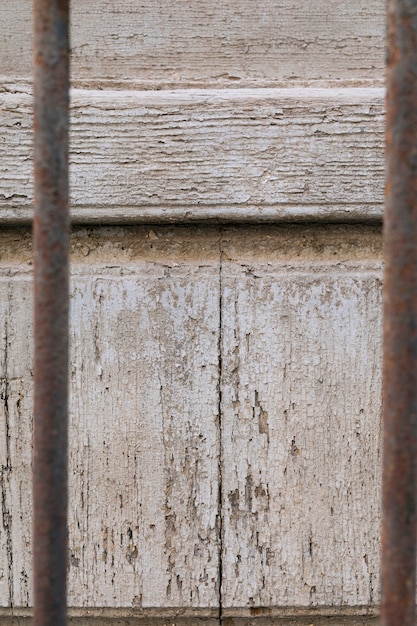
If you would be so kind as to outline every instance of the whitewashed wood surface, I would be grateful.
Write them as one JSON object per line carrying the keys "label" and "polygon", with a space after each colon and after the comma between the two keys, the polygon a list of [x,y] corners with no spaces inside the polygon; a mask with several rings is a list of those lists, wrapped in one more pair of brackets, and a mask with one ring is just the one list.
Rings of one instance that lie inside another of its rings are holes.
{"label": "whitewashed wood surface", "polygon": [[[72,308],[69,601],[73,626],[101,623],[152,626],[309,624],[335,626],[376,624],[379,595],[379,477],[381,242],[379,226],[256,226],[256,222],[380,222],[382,218],[385,2],[378,0],[239,1],[71,0],[72,93],[71,204],[73,221],[90,225],[73,234]],[[32,312],[30,234],[25,230],[8,230],[7,224],[28,224],[32,217],[32,3],[28,0],[0,2],[0,329],[0,626],[20,626],[29,620],[31,599],[31,524]],[[198,222],[252,222],[252,226],[105,228],[105,223]]]}
{"label": "whitewashed wood surface", "polygon": [[[375,605],[378,598],[380,358],[380,233],[377,227],[262,227],[187,228],[161,227],[82,229],[73,236],[71,399],[70,605],[79,607],[216,609],[221,601],[224,611],[257,607],[310,607]],[[26,606],[30,602],[31,438],[31,327],[30,233],[3,229],[0,233],[1,416],[0,453],[2,499],[0,605]]]}
{"label": "whitewashed wood surface", "polygon": [[223,577],[222,600],[225,606],[373,605],[379,601],[379,578],[380,421],[381,413],[381,303],[380,240],[364,231],[358,240],[354,229],[318,231],[315,238],[311,231],[280,231],[261,229],[234,230],[222,238],[222,417]]}
{"label": "whitewashed wood surface", "polygon": [[[383,91],[375,88],[324,89],[302,89],[179,90],[160,92],[74,90],[72,94],[71,177],[71,199],[74,221],[127,222],[132,221],[212,219],[221,220],[336,220],[381,219],[383,192]],[[0,93],[0,133],[3,139],[0,150],[0,220],[5,221],[29,221],[32,213],[32,99],[28,93]]]}
{"label": "whitewashed wood surface", "polygon": [[[197,625],[208,626],[276,626],[312,626],[346,626],[375,626],[379,623],[377,610],[361,607],[356,609],[355,613],[348,609],[336,609],[329,607],[325,609],[288,609],[279,610],[271,608],[243,610],[239,609],[224,609],[222,618],[212,616],[213,612],[182,609],[156,611],[132,609],[86,609],[68,608],[69,626],[102,626],[157,626],[193,626]],[[32,609],[15,608],[12,613],[9,609],[0,609],[0,626],[30,626]]]}
{"label": "whitewashed wood surface", "polygon": [[[122,237],[113,247],[110,257],[102,253],[98,265],[89,261],[74,264],[72,282],[70,473],[70,571],[69,606],[214,607],[218,606],[218,514],[219,486],[218,385],[219,285],[218,266],[206,256],[201,264],[165,260],[163,253],[154,263],[142,258],[130,265],[114,258],[127,241]],[[1,267],[1,320],[3,353],[1,422],[2,436],[3,517],[4,532],[0,534],[1,549],[9,554],[9,569],[4,561],[0,604],[27,605],[30,592],[31,463],[31,284],[28,266]],[[78,257],[84,259],[88,246],[88,236],[74,243]],[[148,232],[147,246],[153,246],[153,234]],[[102,238],[100,246],[112,246]]]}
{"label": "whitewashed wood surface", "polygon": [[[283,0],[277,3],[271,0],[231,0],[227,2],[188,0],[157,2],[153,0],[71,0],[72,77],[74,81],[132,82],[143,87],[174,86],[221,86],[270,85],[282,81],[334,80],[339,81],[382,80],[384,64],[384,20],[385,4],[383,0],[354,0],[341,4],[339,0],[316,1]],[[2,27],[2,43],[0,49],[0,75],[27,79],[31,74],[32,6],[30,0],[8,0],[0,4],[0,23]]]}
{"label": "whitewashed wood surface", "polygon": [[379,268],[318,266],[313,270],[286,265],[278,267],[267,261],[263,264],[235,269],[225,265],[222,276],[224,310],[223,343],[224,382],[222,387],[224,546],[223,602],[227,605],[284,606],[345,604],[352,605],[373,605],[378,599],[380,462],[379,456],[381,401],[380,359],[381,296]]}

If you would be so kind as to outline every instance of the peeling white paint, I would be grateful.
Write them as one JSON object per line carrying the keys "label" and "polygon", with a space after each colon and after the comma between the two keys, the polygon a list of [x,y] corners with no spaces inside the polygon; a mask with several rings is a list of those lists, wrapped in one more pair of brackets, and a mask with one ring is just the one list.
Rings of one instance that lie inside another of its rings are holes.
{"label": "peeling white paint", "polygon": [[[156,607],[215,608],[219,603],[219,572],[222,568],[222,604],[225,610],[248,606],[279,606],[374,605],[378,598],[380,354],[380,233],[375,227],[124,228],[79,230],[73,235],[71,355],[70,538],[70,605],[82,607],[129,607],[146,610]],[[0,605],[30,605],[31,531],[31,273],[28,234],[5,230],[0,236],[4,259],[0,264],[1,383],[2,389],[0,444],[3,504],[0,550],[4,571],[0,584]]]}
{"label": "peeling white paint", "polygon": [[[383,195],[383,92],[379,89],[330,89],[182,90],[171,92],[103,91],[75,90],[72,97],[71,150],[71,201],[74,219],[102,221],[199,219],[249,220],[263,219],[366,220],[380,218]],[[32,100],[28,94],[2,93],[0,97],[0,131],[8,148],[0,154],[0,164],[4,173],[0,181],[0,216],[4,221],[28,219],[33,198],[31,154],[32,146]]]}
{"label": "peeling white paint", "polygon": [[[278,81],[341,80],[382,79],[384,70],[385,3],[381,0],[353,1],[341,6],[339,0],[313,1],[284,0],[278,3],[270,0],[259,0],[255,8],[250,0],[229,0],[226,4],[210,0],[155,3],[151,0],[144,0],[139,4],[134,0],[72,0],[72,70],[73,80],[125,83],[133,82],[144,87],[175,85],[186,86],[198,85],[207,86],[214,85],[238,87],[253,84],[260,86]],[[31,74],[31,43],[32,19],[30,3],[25,0],[10,0],[0,7],[0,22],[3,26],[1,73],[25,78]]]}

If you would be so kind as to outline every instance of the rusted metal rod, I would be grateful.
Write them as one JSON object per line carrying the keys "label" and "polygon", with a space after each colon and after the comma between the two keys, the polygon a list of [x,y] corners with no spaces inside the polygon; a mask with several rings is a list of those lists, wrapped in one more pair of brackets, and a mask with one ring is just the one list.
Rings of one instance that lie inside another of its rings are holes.
{"label": "rusted metal rod", "polygon": [[381,581],[382,585],[381,616],[383,626],[415,626],[417,510],[417,227],[417,0],[388,0],[388,55],[386,145],[386,205],[384,231],[385,274],[384,281],[384,407],[382,561]]}
{"label": "rusted metal rod", "polygon": [[34,626],[64,626],[66,622],[67,517],[68,350],[68,311],[69,307],[68,266],[69,231],[68,189],[69,65],[69,0],[34,0],[34,152],[35,174],[34,257],[34,323],[35,327],[33,495],[34,499],[33,543],[34,563],[33,579],[34,599]]}

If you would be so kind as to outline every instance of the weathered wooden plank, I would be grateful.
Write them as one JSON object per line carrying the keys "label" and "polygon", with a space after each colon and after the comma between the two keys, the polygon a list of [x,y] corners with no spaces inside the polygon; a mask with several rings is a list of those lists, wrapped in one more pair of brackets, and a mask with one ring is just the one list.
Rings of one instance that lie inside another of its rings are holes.
{"label": "weathered wooden plank", "polygon": [[[324,611],[308,611],[277,609],[266,607],[261,609],[225,611],[222,621],[210,616],[208,611],[204,611],[177,610],[141,611],[143,612],[120,610],[80,610],[69,609],[69,626],[194,626],[194,624],[204,624],[204,626],[255,626],[311,626],[312,622],[316,626],[363,626],[372,624],[376,626],[378,620],[375,610],[368,611],[355,608],[355,612],[341,611],[334,611],[330,608]],[[30,626],[30,611],[17,610],[0,612],[0,626]],[[242,617],[246,613],[251,616]]]}
{"label": "weathered wooden plank", "polygon": [[222,414],[223,571],[222,604],[227,607],[237,607],[374,605],[378,603],[380,458],[381,368],[381,258],[375,247],[368,248],[359,264],[344,249],[332,257],[334,244],[309,240],[293,241],[293,251],[285,258],[273,251],[281,247],[272,232],[260,248],[257,235],[247,233],[229,244],[223,239],[222,288]]}
{"label": "weathered wooden plank", "polygon": [[[73,626],[83,626],[89,624],[96,626],[132,626],[136,624],[143,626],[165,626],[173,624],[177,626],[190,626],[194,623],[206,626],[219,626],[219,608],[177,607],[151,607],[147,608],[131,607],[68,607],[68,621]],[[19,626],[30,624],[33,611],[31,607],[0,607],[0,626]]]}
{"label": "weathered wooden plank", "polygon": [[325,607],[279,607],[263,606],[265,607],[227,608],[223,611],[224,619],[223,624],[231,626],[271,626],[275,625],[290,626],[362,626],[366,624],[371,624],[375,625],[379,623],[378,614],[378,609],[374,607],[337,607],[333,606]]}
{"label": "weathered wooden plank", "polygon": [[[290,626],[311,626],[312,622],[317,626],[362,626],[366,624],[376,625],[378,621],[376,610],[363,607],[337,609],[330,607],[323,609],[307,609],[290,608],[278,609],[274,607],[265,607],[256,609],[225,609],[222,622],[226,626],[271,626],[275,624]],[[142,626],[193,626],[193,624],[203,624],[207,626],[215,626],[220,624],[220,620],[214,616],[213,611],[197,609],[90,609],[79,609],[69,608],[69,625],[74,626],[134,626],[138,624]],[[0,610],[0,626],[22,626],[30,623],[31,609],[17,609],[13,610],[7,609]]]}
{"label": "weathered wooden plank", "polygon": [[[142,229],[129,239],[111,231],[98,240],[86,231],[73,241],[74,259],[72,278],[70,476],[70,547],[69,606],[218,607],[218,465],[219,443],[218,418],[218,388],[219,286],[217,233],[203,234],[193,242],[200,255],[198,263],[184,233],[174,243],[172,231],[162,238],[155,231]],[[22,237],[20,253],[14,238],[0,268],[2,329],[7,328],[7,336],[3,341],[3,389],[7,389],[7,431],[10,463],[3,498],[12,517],[1,546],[11,550],[11,576],[2,590],[1,605],[26,606],[30,601],[28,573],[30,569],[31,487],[31,338],[32,326],[30,266],[21,262],[27,256],[28,238]],[[7,233],[2,236],[2,250],[8,247]]]}
{"label": "weathered wooden plank", "polygon": [[0,532],[0,545],[7,550],[0,566],[2,570],[0,605],[26,604],[29,600],[31,563],[30,554],[31,525],[27,516],[31,510],[31,480],[32,404],[31,393],[32,374],[30,361],[31,347],[31,336],[28,330],[31,326],[32,302],[30,284],[14,283],[3,275],[0,280],[0,308],[2,335],[2,359],[0,369],[1,396],[0,415],[1,442],[0,457],[1,474],[2,526]]}
{"label": "weathered wooden plank", "polygon": [[[218,610],[205,610],[181,608],[173,609],[140,610],[110,609],[76,609],[69,607],[68,612],[68,623],[72,626],[168,626],[191,626],[195,625],[210,626],[219,626]],[[0,626],[28,626],[32,623],[31,616],[32,612],[30,609],[24,610],[18,608],[17,610],[7,610],[0,613]]]}
{"label": "weathered wooden plank", "polygon": [[262,615],[251,617],[242,617],[226,618],[221,622],[226,626],[316,626],[364,626],[369,625],[376,626],[380,623],[377,617],[325,617],[313,615],[300,617],[266,617]]}
{"label": "weathered wooden plank", "polygon": [[[76,390],[73,396],[73,410],[77,417],[79,444],[72,456],[74,479],[72,496],[82,496],[71,521],[70,559],[73,566],[71,604],[76,602],[83,588],[85,605],[192,606],[216,606],[218,573],[217,516],[217,384],[218,282],[216,272],[209,268],[193,270],[190,266],[176,269],[160,268],[143,278],[137,275],[143,268],[136,269],[135,276],[116,281],[101,275],[78,280],[73,293],[73,313],[82,337],[74,345],[72,366]],[[92,388],[89,398],[82,390]]]}
{"label": "weathered wooden plank", "polygon": [[[383,194],[383,93],[381,89],[346,89],[187,90],[158,92],[135,92],[74,90],[72,97],[71,194],[74,220],[123,222],[149,220],[161,221],[210,219],[219,220],[318,220],[381,219]],[[29,219],[32,200],[31,127],[31,96],[23,93],[2,93],[0,97],[0,131],[3,141],[0,151],[0,218],[3,222]]]}
{"label": "weathered wooden plank", "polygon": [[[263,86],[289,80],[318,80],[357,81],[361,79],[382,79],[384,68],[384,0],[369,0],[365,3],[355,0],[341,6],[339,0],[328,0],[324,2],[289,0],[258,0],[255,5],[251,0],[231,0],[227,2],[186,0],[157,3],[152,0],[124,0],[116,3],[111,0],[72,0],[72,80],[135,81],[143,86],[178,85],[187,86],[240,85],[257,84]],[[0,6],[0,21],[2,25],[1,72],[4,76],[31,76],[31,4],[26,0],[9,0]]]}
{"label": "weathered wooden plank", "polygon": [[[73,234],[72,411],[71,431],[70,604],[75,607],[125,607],[123,614],[73,613],[74,619],[142,619],[143,624],[211,619],[218,605],[219,479],[222,475],[222,605],[225,623],[248,624],[301,623],[362,624],[375,622],[375,605],[378,601],[380,345],[380,280],[381,234],[378,227],[325,226],[203,227],[147,227],[80,229]],[[30,232],[4,228],[0,233],[0,302],[2,402],[0,464],[5,465],[5,405],[7,409],[11,469],[2,485],[4,501],[10,511],[11,573],[1,588],[0,604],[18,607],[30,604],[30,553],[31,335]],[[219,424],[219,361],[222,365],[222,416]],[[0,550],[7,553],[7,533],[0,527]],[[222,435],[222,465],[218,473],[220,431]],[[200,609],[194,612],[178,613],[178,607]],[[347,605],[338,611],[322,605]],[[222,352],[218,353],[220,325]]]}
{"label": "weathered wooden plank", "polygon": [[7,374],[8,330],[8,290],[0,287],[0,324],[1,331],[0,354],[0,470],[0,488],[1,496],[0,519],[0,604],[10,605],[13,600],[12,593],[13,569],[11,543],[11,504],[10,481],[11,466],[10,457],[10,434],[9,430],[10,414],[8,398],[9,392],[9,383]]}

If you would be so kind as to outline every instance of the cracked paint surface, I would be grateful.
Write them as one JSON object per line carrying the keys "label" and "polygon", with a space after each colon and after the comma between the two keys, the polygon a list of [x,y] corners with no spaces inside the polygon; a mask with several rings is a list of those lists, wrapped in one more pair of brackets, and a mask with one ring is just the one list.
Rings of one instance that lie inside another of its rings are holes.
{"label": "cracked paint surface", "polygon": [[[378,227],[149,227],[76,229],[72,237],[72,263],[70,507],[70,604],[75,607],[130,607],[134,611],[169,610],[181,606],[196,610],[224,612],[260,606],[307,607],[376,605],[378,599],[380,348],[380,233]],[[31,442],[31,266],[30,237],[28,231],[8,229],[0,233],[1,413],[0,445],[2,501],[0,603],[4,606],[30,606]]]}

